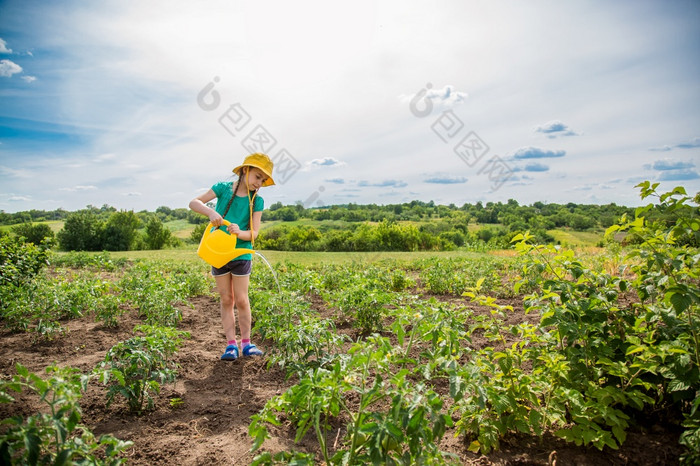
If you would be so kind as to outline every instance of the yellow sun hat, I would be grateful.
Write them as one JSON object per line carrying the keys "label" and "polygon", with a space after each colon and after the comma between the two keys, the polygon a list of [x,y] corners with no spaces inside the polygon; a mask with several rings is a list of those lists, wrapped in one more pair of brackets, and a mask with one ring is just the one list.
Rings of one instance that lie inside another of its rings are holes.
{"label": "yellow sun hat", "polygon": [[267,155],[260,153],[254,153],[247,156],[244,160],[242,164],[234,168],[232,171],[241,177],[241,169],[245,166],[249,166],[258,168],[268,177],[263,184],[264,187],[274,185],[275,183],[272,177],[273,163]]}

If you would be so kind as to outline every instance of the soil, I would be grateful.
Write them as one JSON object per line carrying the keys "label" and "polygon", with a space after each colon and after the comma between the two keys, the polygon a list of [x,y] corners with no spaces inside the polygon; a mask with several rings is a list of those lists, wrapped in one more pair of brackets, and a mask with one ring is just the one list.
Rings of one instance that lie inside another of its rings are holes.
{"label": "soil", "polygon": [[[182,306],[183,319],[178,328],[191,333],[191,338],[184,340],[176,356],[179,367],[176,383],[163,386],[154,410],[140,415],[129,413],[124,402],[118,399],[106,408],[105,389],[97,383],[91,384],[81,400],[83,422],[97,435],[108,433],[135,444],[126,453],[127,463],[133,465],[169,464],[176,460],[179,465],[250,464],[254,455],[249,452],[253,440],[246,434],[251,417],[262,409],[266,401],[290,387],[295,380],[287,380],[283,371],[275,367],[267,368],[267,358],[242,358],[232,363],[219,360],[225,344],[220,322],[218,300],[213,297],[199,297],[191,300],[192,307]],[[679,430],[658,420],[644,419],[629,430],[627,442],[618,450],[598,450],[593,447],[577,447],[551,435],[539,438],[519,435],[507,437],[502,441],[500,450],[487,455],[477,455],[467,451],[467,442],[447,432],[441,448],[458,456],[464,465],[658,465],[677,464],[682,450],[678,442]],[[20,362],[33,372],[43,374],[44,368],[54,362],[89,371],[102,361],[110,346],[134,336],[133,327],[141,323],[134,310],[122,316],[118,328],[105,328],[91,316],[62,323],[67,333],[51,341],[34,342],[31,334],[0,332],[0,375],[13,376],[15,363]],[[270,432],[275,436],[263,443],[263,448],[273,452],[294,449],[318,454],[315,439],[309,435],[296,445],[293,426],[283,426]],[[22,394],[15,403],[0,405],[0,419],[15,415],[29,416],[41,408],[39,401]],[[319,297],[309,296],[312,307],[324,316],[333,315]],[[518,300],[501,303],[514,305],[513,321],[534,319],[525,315]],[[356,338],[349,325],[338,325],[338,330]],[[438,298],[471,306],[462,298]],[[259,346],[270,349],[272,342],[257,342]],[[475,347],[486,343],[474,340]]]}

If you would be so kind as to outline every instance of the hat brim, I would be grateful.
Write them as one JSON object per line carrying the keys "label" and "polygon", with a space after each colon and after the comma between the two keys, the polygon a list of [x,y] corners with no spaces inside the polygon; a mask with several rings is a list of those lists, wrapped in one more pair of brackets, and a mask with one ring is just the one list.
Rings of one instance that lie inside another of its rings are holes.
{"label": "hat brim", "polygon": [[254,164],[243,164],[234,168],[233,171],[236,175],[241,176],[241,169],[246,166],[254,167],[260,169],[268,177],[262,185],[264,187],[275,185],[275,183],[270,173],[267,172],[264,168]]}

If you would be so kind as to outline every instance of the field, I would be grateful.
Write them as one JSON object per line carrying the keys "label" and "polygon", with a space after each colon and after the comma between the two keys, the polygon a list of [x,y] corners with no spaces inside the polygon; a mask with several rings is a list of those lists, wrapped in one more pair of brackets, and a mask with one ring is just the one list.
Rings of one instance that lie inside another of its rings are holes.
{"label": "field", "polygon": [[[354,455],[351,465],[402,457],[407,465],[422,457],[457,464],[635,464],[674,464],[681,454],[679,420],[652,409],[641,410],[627,425],[621,447],[617,435],[591,436],[587,446],[565,441],[571,423],[542,408],[542,419],[531,414],[537,406],[526,399],[541,396],[542,380],[536,377],[538,360],[519,350],[538,341],[532,333],[542,316],[525,308],[523,297],[537,288],[533,283],[514,291],[525,263],[511,251],[491,254],[461,253],[263,253],[274,266],[275,275],[256,257],[250,293],[254,316],[254,340],[268,353],[262,358],[224,362],[218,359],[224,347],[217,299],[207,268],[191,249],[104,254],[56,254],[38,279],[33,304],[47,309],[41,317],[5,319],[0,343],[2,375],[13,377],[18,363],[40,376],[52,363],[88,374],[105,364],[107,351],[122,342],[149,337],[152,346],[160,334],[151,330],[160,326],[189,333],[166,336],[168,341],[180,341],[160,369],[172,368],[177,374],[161,380],[140,402],[126,396],[107,397],[120,386],[93,377],[79,398],[83,423],[97,436],[107,434],[131,443],[121,453],[130,465],[165,464],[175,459],[181,464],[250,464],[258,454],[261,464],[272,464],[273,454],[282,462],[341,462],[332,455]],[[0,405],[1,418],[26,417],[47,408],[37,397],[23,391],[14,402]],[[608,268],[616,259],[600,250],[585,257],[592,270]],[[495,394],[507,399],[516,392],[513,406],[498,406]],[[250,452],[257,441],[261,448]],[[519,406],[528,406],[523,416]]]}

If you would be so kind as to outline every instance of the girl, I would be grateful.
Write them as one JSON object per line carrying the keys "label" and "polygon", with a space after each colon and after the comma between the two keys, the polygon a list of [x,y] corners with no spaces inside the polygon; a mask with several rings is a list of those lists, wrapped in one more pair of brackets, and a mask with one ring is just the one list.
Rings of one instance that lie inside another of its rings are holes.
{"label": "girl", "polygon": [[[252,244],[259,231],[264,201],[257,193],[260,187],[275,185],[272,177],[273,163],[266,154],[255,153],[246,157],[242,164],[232,170],[239,176],[237,182],[220,182],[215,184],[205,193],[192,200],[188,205],[192,210],[207,216],[212,224],[217,227],[221,226],[224,218],[232,223],[226,229],[232,234],[237,235],[237,248],[252,248]],[[250,342],[251,326],[251,310],[248,296],[249,278],[251,271],[252,255],[246,254],[236,258],[220,268],[211,267],[220,297],[222,324],[228,343],[221,360],[236,360],[239,356],[236,332],[234,306],[238,311],[243,356],[260,356],[264,353]],[[217,198],[216,209],[207,208],[206,203]]]}

